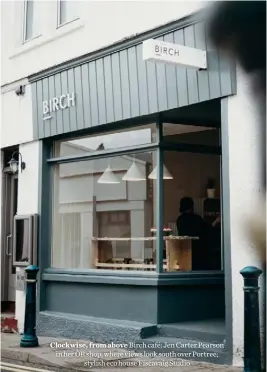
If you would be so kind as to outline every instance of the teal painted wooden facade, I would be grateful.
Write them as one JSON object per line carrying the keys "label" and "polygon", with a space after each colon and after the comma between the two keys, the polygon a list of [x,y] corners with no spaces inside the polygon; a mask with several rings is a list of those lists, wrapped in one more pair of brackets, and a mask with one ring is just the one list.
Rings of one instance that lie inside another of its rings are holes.
{"label": "teal painted wooden facade", "polygon": [[[120,49],[110,54],[104,54],[98,58],[88,57],[88,61],[79,65],[79,60],[69,69],[67,64],[61,71],[54,74],[42,72],[38,78],[38,73],[32,80],[34,139],[40,139],[77,131],[105,124],[157,113],[231,95],[236,93],[235,74],[235,68],[211,47],[205,36],[204,23],[195,21],[187,26],[180,27],[154,38],[161,40],[207,50],[208,69],[201,71],[168,65],[142,61],[142,37],[138,42],[133,38],[131,45],[126,47],[122,45]],[[43,121],[42,102],[69,92],[75,92],[76,98],[76,105],[67,109],[54,111],[50,120]],[[144,35],[143,40],[148,39],[150,35]]]}

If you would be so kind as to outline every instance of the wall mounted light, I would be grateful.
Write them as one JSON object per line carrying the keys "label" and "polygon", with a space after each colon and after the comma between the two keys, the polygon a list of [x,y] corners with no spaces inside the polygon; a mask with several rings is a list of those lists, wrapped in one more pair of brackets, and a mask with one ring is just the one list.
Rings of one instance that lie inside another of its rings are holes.
{"label": "wall mounted light", "polygon": [[15,89],[15,92],[17,96],[21,96],[25,94],[25,86],[21,85]]}
{"label": "wall mounted light", "polygon": [[[18,172],[20,167],[21,173],[26,167],[26,163],[22,161],[22,156],[20,152],[16,151],[12,154],[11,160],[8,162],[11,172],[14,174]],[[16,154],[17,154],[21,157],[20,158],[21,161],[15,159],[14,156]]]}

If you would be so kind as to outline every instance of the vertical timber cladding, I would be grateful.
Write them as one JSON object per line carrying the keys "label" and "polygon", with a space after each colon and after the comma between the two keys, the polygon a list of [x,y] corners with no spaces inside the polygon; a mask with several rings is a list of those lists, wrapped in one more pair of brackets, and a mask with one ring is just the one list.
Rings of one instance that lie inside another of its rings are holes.
{"label": "vertical timber cladding", "polygon": [[[64,70],[53,75],[43,75],[38,81],[38,76],[32,84],[33,104],[34,137],[39,139],[113,122],[154,113],[230,95],[235,93],[235,69],[210,46],[205,35],[203,23],[195,23],[168,33],[155,39],[172,43],[179,44],[207,51],[207,70],[187,69],[183,67],[151,62],[143,61],[142,50],[142,43],[136,44],[127,48],[90,61],[84,63]],[[43,101],[47,105],[53,98],[57,98],[55,109],[47,120],[43,107]],[[75,102],[69,101],[75,93]]]}

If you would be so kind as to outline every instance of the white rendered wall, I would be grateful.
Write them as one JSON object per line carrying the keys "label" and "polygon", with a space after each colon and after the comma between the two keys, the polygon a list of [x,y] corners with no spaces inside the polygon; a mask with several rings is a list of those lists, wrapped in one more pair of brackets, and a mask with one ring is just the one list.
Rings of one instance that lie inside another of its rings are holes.
{"label": "white rendered wall", "polygon": [[2,148],[32,141],[33,139],[32,105],[31,89],[30,85],[26,85],[25,90],[25,94],[21,96],[17,96],[14,90],[14,88],[22,84],[28,83],[24,81],[21,81],[16,84],[12,84],[1,91],[1,109],[0,140],[0,147]]}
{"label": "white rendered wall", "polygon": [[[234,365],[242,365],[243,361],[244,314],[243,279],[239,272],[246,266],[255,266],[261,268],[263,267],[262,259],[255,249],[253,244],[248,237],[248,230],[245,225],[248,221],[249,217],[256,219],[260,215],[261,209],[259,208],[260,198],[263,192],[260,182],[260,167],[258,155],[258,147],[260,143],[260,130],[259,119],[254,97],[250,89],[247,79],[241,71],[238,71],[237,80],[237,95],[232,97],[228,98],[229,157],[230,195],[231,248],[232,282],[233,337],[233,343]],[[260,306],[262,310],[263,298],[263,276],[260,282],[261,289],[260,292]],[[263,321],[263,312],[261,315],[261,321]]]}
{"label": "white rendered wall", "polygon": [[[26,164],[26,169],[21,173],[19,173],[18,194],[18,205],[17,214],[21,215],[34,214],[38,213],[38,203],[39,181],[40,141],[36,141],[34,142],[28,143],[20,146],[19,149]],[[18,321],[18,326],[19,332],[23,332],[24,324],[25,296],[25,292],[20,291],[16,291],[16,312],[15,316]],[[17,268],[17,272],[24,269]]]}
{"label": "white rendered wall", "polygon": [[23,44],[22,40],[23,20],[23,1],[11,1],[1,1],[2,76],[2,85],[25,77],[41,70],[82,55],[102,48],[118,41],[185,16],[200,9],[205,5],[205,1],[83,1],[76,1],[76,5],[79,9],[80,19],[57,28],[57,1],[37,1],[40,14],[40,36]]}

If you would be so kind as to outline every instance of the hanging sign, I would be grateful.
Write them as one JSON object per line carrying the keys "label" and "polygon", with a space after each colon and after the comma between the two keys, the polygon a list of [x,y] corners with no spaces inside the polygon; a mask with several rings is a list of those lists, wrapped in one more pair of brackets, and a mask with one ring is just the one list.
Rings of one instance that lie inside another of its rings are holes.
{"label": "hanging sign", "polygon": [[206,51],[185,46],[152,39],[150,39],[143,42],[143,60],[146,61],[161,62],[174,65],[188,67],[186,68],[207,69],[207,60]]}
{"label": "hanging sign", "polygon": [[75,95],[73,92],[71,93],[64,94],[58,97],[53,97],[52,99],[43,101],[42,105],[43,109],[43,115],[48,115],[43,118],[43,120],[47,120],[52,118],[51,113],[59,110],[68,108],[75,105]]}

